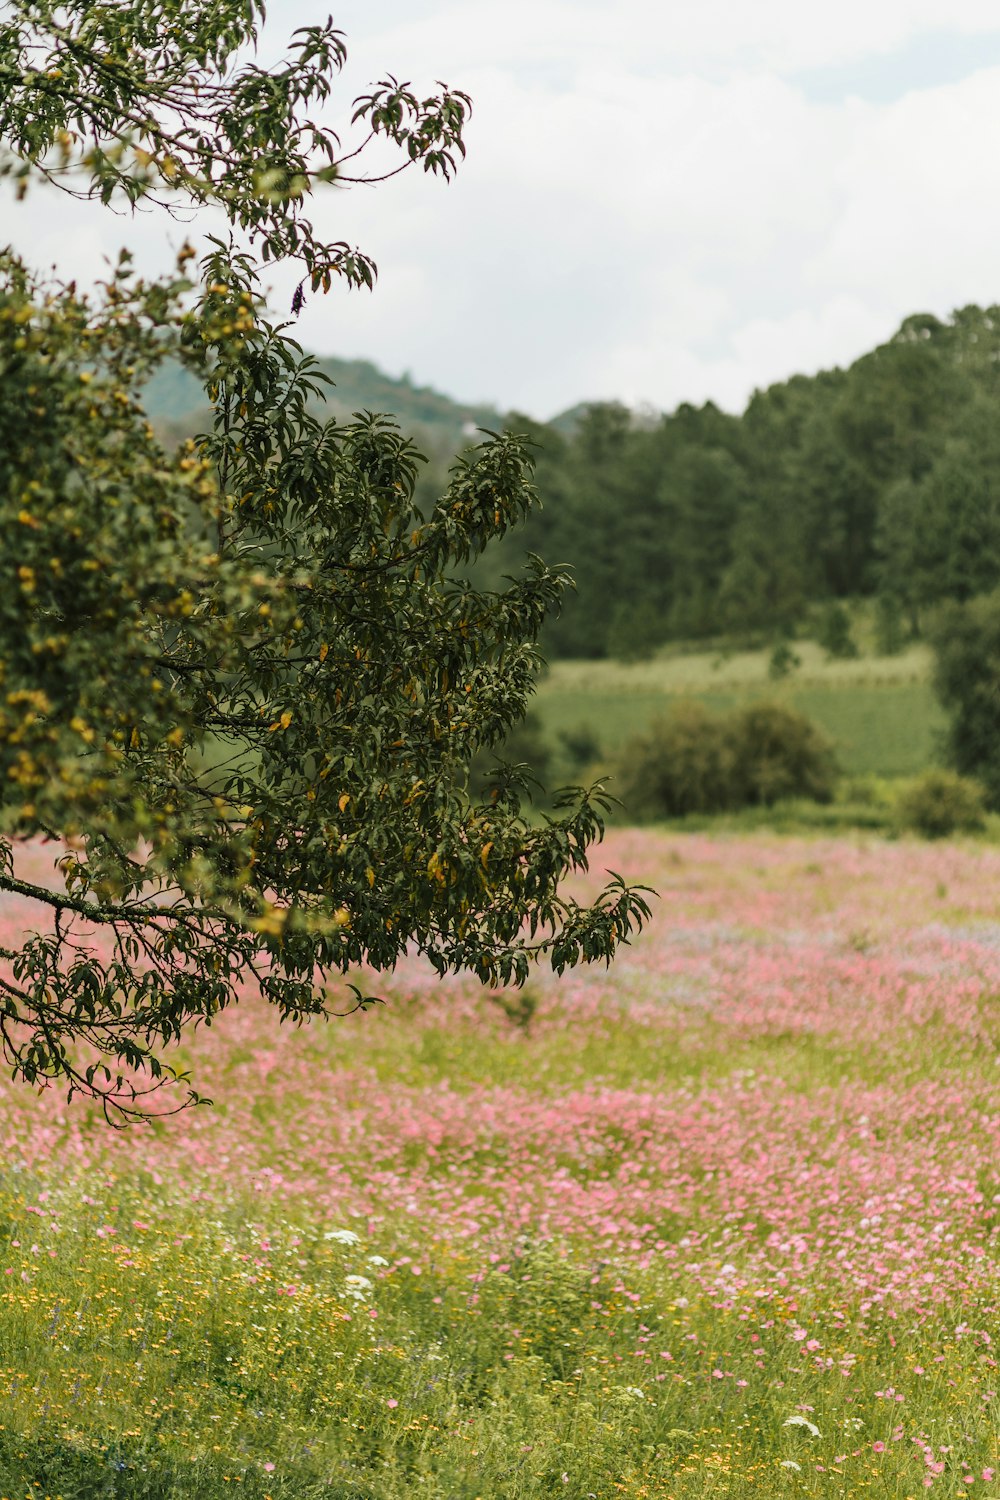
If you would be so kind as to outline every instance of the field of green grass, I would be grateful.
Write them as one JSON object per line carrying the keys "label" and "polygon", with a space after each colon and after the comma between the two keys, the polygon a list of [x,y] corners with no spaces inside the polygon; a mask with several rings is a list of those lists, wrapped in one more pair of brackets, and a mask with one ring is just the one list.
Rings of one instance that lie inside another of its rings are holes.
{"label": "field of green grass", "polygon": [[931,652],[924,646],[912,646],[899,656],[828,662],[821,648],[809,641],[794,644],[802,664],[786,677],[773,682],[768,675],[770,651],[739,652],[725,657],[712,652],[682,654],[666,652],[649,661],[629,663],[606,661],[556,661],[540,683],[534,707],[549,739],[587,727],[605,752],[611,753],[679,698],[695,698],[720,711],[760,697],[785,702],[815,720],[835,743],[842,768],[849,775],[913,776],[937,761],[936,744],[946,722],[930,687]]}
{"label": "field of green grass", "polygon": [[999,850],[986,845],[616,832],[597,860],[659,889],[653,926],[611,969],[534,980],[526,998],[435,980],[414,962],[391,981],[387,1007],[319,1028],[285,1029],[251,999],[190,1039],[180,1057],[215,1106],[119,1134],[57,1094],[0,1088],[0,1497],[4,1500],[410,1500],[616,1500],[771,1500],[1000,1494],[1000,1016]]}

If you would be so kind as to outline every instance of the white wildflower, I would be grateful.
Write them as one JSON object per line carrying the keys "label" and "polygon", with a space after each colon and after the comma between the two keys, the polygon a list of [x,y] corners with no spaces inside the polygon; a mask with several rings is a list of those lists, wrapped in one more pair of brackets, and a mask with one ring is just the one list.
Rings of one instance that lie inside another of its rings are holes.
{"label": "white wildflower", "polygon": [[788,1417],[783,1424],[785,1426],[798,1426],[806,1428],[812,1436],[816,1437],[820,1436],[820,1432],[817,1426],[801,1414],[796,1413]]}

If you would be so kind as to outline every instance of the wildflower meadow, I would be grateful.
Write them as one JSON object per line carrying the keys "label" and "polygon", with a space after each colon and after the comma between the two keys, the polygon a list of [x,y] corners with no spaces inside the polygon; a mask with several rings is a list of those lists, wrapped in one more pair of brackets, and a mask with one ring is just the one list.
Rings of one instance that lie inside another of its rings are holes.
{"label": "wildflower meadow", "polygon": [[[213,1105],[121,1132],[58,1093],[5,1084],[0,1098],[0,1494],[5,1500],[246,1496],[250,1500],[539,1497],[875,1496],[1000,1498],[1000,851],[988,845],[618,832],[596,853],[594,888],[607,867],[658,889],[652,926],[613,966],[536,977],[525,991],[490,992],[410,966],[369,982],[386,1004],[325,1025],[286,1029],[252,996],[190,1037],[181,1058]],[[21,928],[34,914],[11,897],[0,911],[0,929]],[[59,855],[51,844],[29,851],[39,874]]]}

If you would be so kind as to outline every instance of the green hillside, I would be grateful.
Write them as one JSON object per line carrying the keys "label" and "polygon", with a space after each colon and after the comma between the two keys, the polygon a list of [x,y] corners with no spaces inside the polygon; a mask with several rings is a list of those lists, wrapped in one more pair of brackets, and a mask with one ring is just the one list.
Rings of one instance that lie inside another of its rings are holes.
{"label": "green hillside", "polygon": [[[533,553],[573,568],[577,589],[546,627],[543,644],[550,657],[629,659],[671,643],[720,639],[758,645],[791,635],[823,635],[822,611],[844,601],[872,601],[881,646],[888,652],[920,637],[940,604],[988,593],[1000,584],[1000,308],[966,307],[944,322],[927,314],[908,317],[893,338],[845,368],[792,378],[755,394],[741,415],[683,404],[670,414],[638,413],[614,403],[576,405],[546,425],[519,414],[505,418],[492,407],[457,402],[431,388],[388,376],[369,361],[323,358],[318,367],[333,379],[327,406],[341,419],[363,409],[393,414],[431,461],[421,480],[421,499],[437,493],[450,461],[481,429],[510,424],[534,441],[540,506],[477,565],[477,581],[498,586]],[[179,367],[164,368],[147,387],[149,413],[167,435],[189,434],[207,421],[198,384]]]}
{"label": "green hillside", "polygon": [[[403,429],[415,437],[434,460],[446,460],[468,443],[479,428],[497,429],[504,419],[494,408],[484,405],[459,403],[428,386],[415,385],[409,377],[393,378],[368,361],[325,357],[318,360],[318,368],[335,382],[326,399],[329,412],[343,419],[364,410],[395,415]],[[146,407],[152,422],[167,438],[176,439],[202,429],[209,420],[202,387],[195,377],[173,361],[161,367],[147,384],[145,391]]]}

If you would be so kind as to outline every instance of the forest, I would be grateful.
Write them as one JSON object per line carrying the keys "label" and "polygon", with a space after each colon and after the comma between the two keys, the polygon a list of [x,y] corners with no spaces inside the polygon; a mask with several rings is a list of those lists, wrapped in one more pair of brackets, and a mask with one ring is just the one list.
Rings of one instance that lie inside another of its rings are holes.
{"label": "forest", "polygon": [[967,306],[944,322],[926,313],[909,316],[890,340],[846,368],[799,376],[755,393],[741,416],[727,414],[714,405],[684,405],[662,417],[641,416],[616,403],[585,406],[571,432],[516,416],[507,421],[534,439],[542,508],[490,555],[497,580],[530,552],[573,567],[577,588],[543,638],[549,656],[626,658],[645,655],[667,641],[693,641],[721,635],[775,639],[792,632],[819,600],[874,599],[883,648],[889,651],[920,635],[930,609],[948,599],[961,601],[995,588],[1000,572],[1000,433],[996,420],[1000,351],[1000,307]]}

